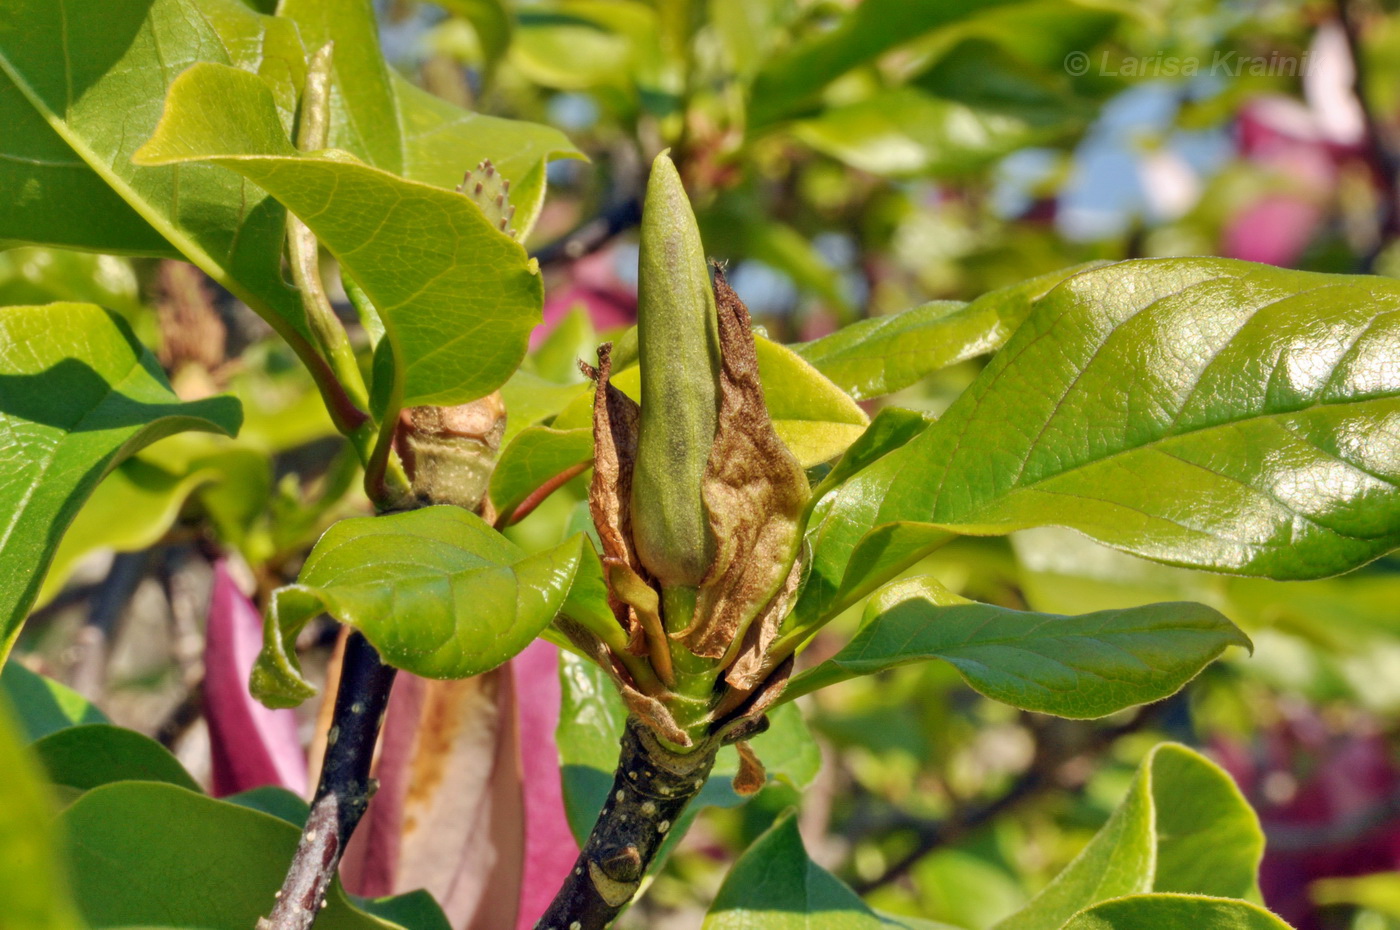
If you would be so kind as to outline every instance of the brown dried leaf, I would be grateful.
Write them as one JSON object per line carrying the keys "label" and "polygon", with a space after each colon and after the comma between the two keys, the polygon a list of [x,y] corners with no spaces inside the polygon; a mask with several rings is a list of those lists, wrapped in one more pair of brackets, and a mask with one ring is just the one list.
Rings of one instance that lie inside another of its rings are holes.
{"label": "brown dried leaf", "polygon": [[722,358],[717,432],[707,464],[703,488],[710,529],[716,544],[716,555],[701,586],[694,624],[686,631],[688,647],[697,655],[718,659],[735,652],[750,622],[771,600],[788,575],[800,544],[800,518],[810,491],[805,473],[772,428],[760,380],[749,313],[716,265],[715,284]]}

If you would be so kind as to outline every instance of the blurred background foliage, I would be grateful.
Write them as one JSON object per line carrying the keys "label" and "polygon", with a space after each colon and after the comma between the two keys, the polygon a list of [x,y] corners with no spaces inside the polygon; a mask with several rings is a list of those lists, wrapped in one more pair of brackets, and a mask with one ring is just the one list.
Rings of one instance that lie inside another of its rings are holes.
{"label": "blurred background foliage", "polygon": [[[479,111],[553,124],[589,156],[550,164],[548,199],[527,244],[547,273],[546,319],[525,370],[504,389],[511,438],[534,420],[578,428],[583,381],[573,362],[633,320],[641,190],[651,155],[669,146],[695,203],[707,244],[772,340],[793,344],[932,300],[962,300],[1079,262],[1208,253],[1313,270],[1399,275],[1400,11],[1392,0],[863,0],[378,0],[381,40],[392,65],[434,94]],[[994,604],[1070,613],[1188,598],[1219,608],[1254,638],[1255,655],[1229,654],[1173,700],[1094,722],[1022,714],[976,696],[939,662],[849,682],[803,701],[825,764],[803,791],[776,782],[745,807],[707,812],[626,921],[630,927],[695,926],[735,855],[789,805],[801,802],[800,826],[814,857],[885,909],[982,929],[1016,909],[1064,865],[1108,815],[1149,746],[1166,737],[1202,747],[1232,771],[1269,835],[1262,879],[1264,900],[1300,930],[1400,928],[1400,565],[1393,555],[1343,578],[1288,584],[1210,575],[1136,561],[1067,531],[1037,530],[994,540],[962,539],[910,571],[935,573],[951,590]],[[23,661],[99,701],[112,720],[155,736],[205,780],[212,760],[201,700],[203,621],[215,560],[229,553],[244,588],[260,596],[291,580],[310,545],[333,520],[367,511],[355,469],[301,366],[256,317],[186,264],[22,247],[0,253],[0,304],[88,300],[122,313],[188,398],[226,390],[242,399],[247,422],[237,440],[189,434],[158,442],[107,477],[66,536],[18,649]],[[582,525],[586,474],[577,475],[507,530],[527,549],[553,545]],[[880,401],[939,413],[971,380],[984,360],[966,361]],[[803,661],[820,660],[856,627],[860,604],[815,641]],[[324,666],[335,631],[313,627],[303,639],[310,673]]]}

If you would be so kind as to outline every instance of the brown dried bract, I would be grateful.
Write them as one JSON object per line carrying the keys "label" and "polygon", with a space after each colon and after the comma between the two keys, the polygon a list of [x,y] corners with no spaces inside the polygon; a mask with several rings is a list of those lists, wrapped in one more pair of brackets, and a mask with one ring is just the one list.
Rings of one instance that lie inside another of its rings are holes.
{"label": "brown dried bract", "polygon": [[735,745],[739,758],[739,767],[733,779],[733,790],[741,796],[746,797],[755,794],[765,786],[767,777],[766,770],[747,741],[739,741]]}
{"label": "brown dried bract", "polygon": [[761,384],[749,313],[716,264],[715,283],[721,349],[720,402],[715,440],[708,460],[702,491],[717,552],[700,588],[696,620],[684,634],[693,654],[717,659],[725,656],[755,616],[767,605],[789,574],[800,543],[800,518],[810,491],[805,473],[772,428]]}
{"label": "brown dried bract", "polygon": [[[606,343],[598,348],[598,369],[581,364],[585,373],[597,381],[593,422],[594,450],[594,473],[589,492],[590,512],[602,546],[604,565],[619,565],[645,580],[647,576],[632,547],[630,506],[633,470],[635,466],[640,410],[636,403],[610,384],[612,343]],[[639,647],[643,636],[640,622],[627,605],[612,592],[610,586],[610,604],[619,621]]]}
{"label": "brown dried bract", "polygon": [[802,558],[793,560],[792,567],[782,587],[746,630],[737,656],[726,671],[725,680],[733,689],[745,695],[753,691],[773,669],[766,655],[768,648],[776,638],[781,624],[796,596],[802,577]]}
{"label": "brown dried bract", "polygon": [[677,723],[670,711],[661,701],[646,695],[629,686],[624,685],[621,689],[623,699],[629,710],[656,734],[678,746],[689,747],[693,745],[692,739]]}

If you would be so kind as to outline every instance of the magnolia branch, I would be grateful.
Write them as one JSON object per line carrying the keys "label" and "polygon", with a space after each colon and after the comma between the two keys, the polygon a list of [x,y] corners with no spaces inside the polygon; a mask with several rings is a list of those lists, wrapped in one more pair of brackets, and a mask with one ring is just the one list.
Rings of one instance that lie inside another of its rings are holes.
{"label": "magnolia branch", "polygon": [[321,776],[305,827],[271,915],[258,921],[258,930],[309,930],[325,900],[347,842],[365,811],[375,787],[369,773],[375,746],[396,670],[382,663],[372,644],[355,630],[346,639],[331,728],[328,734]]}

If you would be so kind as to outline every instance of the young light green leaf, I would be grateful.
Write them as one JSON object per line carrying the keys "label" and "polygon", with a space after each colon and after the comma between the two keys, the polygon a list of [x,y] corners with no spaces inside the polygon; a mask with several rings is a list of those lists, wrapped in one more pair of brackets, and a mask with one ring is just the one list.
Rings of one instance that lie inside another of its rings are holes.
{"label": "young light green leaf", "polygon": [[32,747],[53,784],[83,791],[116,781],[145,781],[170,783],[197,792],[200,787],[170,752],[154,740],[136,731],[106,724],[95,724],[62,728],[36,741]]}
{"label": "young light green leaf", "polygon": [[505,447],[525,428],[557,415],[576,404],[580,416],[567,427],[558,421],[553,424],[556,428],[579,428],[591,424],[591,390],[583,382],[564,384],[555,383],[525,369],[515,371],[501,389],[502,398],[508,412],[506,430],[501,442]]}
{"label": "young light green leaf", "polygon": [[[247,930],[267,911],[297,845],[300,831],[285,821],[242,806],[215,800],[173,785],[147,782],[119,782],[87,791],[61,814],[57,822],[66,834],[77,904],[88,925],[96,929],[128,926],[196,927],[211,930]],[[325,909],[317,917],[317,927],[329,930],[393,930],[396,925],[357,910],[348,902],[338,880],[332,884]]]}
{"label": "young light green leaf", "polygon": [[511,120],[464,110],[425,91],[394,72],[391,77],[391,86],[399,112],[404,149],[403,172],[408,179],[452,189],[462,182],[463,171],[489,159],[501,176],[510,181],[509,201],[516,211],[511,221],[517,238],[523,242],[533,228],[545,199],[547,162],[557,159],[587,159],[562,132],[550,126],[519,120]]}
{"label": "young light green leaf", "polygon": [[294,150],[276,118],[271,93],[263,82],[234,68],[199,63],[184,72],[172,85],[164,114],[154,136],[135,156],[142,164],[176,164],[205,161],[231,169],[257,182],[301,218],[372,300],[384,322],[396,358],[395,377],[401,379],[403,406],[462,404],[484,395],[503,384],[524,357],[530,331],[541,318],[542,288],[538,272],[519,244],[493,226],[469,198],[448,190],[403,179],[332,151],[309,155]]}
{"label": "young light green leaf", "polygon": [[856,400],[866,400],[898,391],[951,364],[995,351],[1005,342],[1026,317],[1035,301],[1070,275],[1086,269],[1084,265],[1043,275],[987,294],[971,302],[935,301],[898,313],[860,321],[812,342],[793,346],[794,351]]}
{"label": "young light green leaf", "polygon": [[765,398],[775,432],[804,468],[828,461],[843,453],[864,431],[870,419],[853,399],[808,362],[788,348],[756,335],[755,346]]}
{"label": "young light green leaf", "polygon": [[570,609],[612,615],[606,606],[597,559],[584,559],[583,548],[591,544],[580,534],[551,550],[528,556],[475,515],[456,507],[438,506],[384,516],[348,519],[336,524],[322,537],[306,560],[296,584],[274,591],[267,617],[264,647],[253,672],[252,689],[269,706],[293,706],[316,692],[301,676],[294,647],[297,634],[308,621],[323,612],[363,632],[388,664],[431,678],[464,678],[493,668],[525,648],[568,604]]}
{"label": "young light green leaf", "polygon": [[52,679],[28,669],[12,658],[4,664],[0,677],[0,690],[17,714],[17,720],[28,743],[64,728],[109,722],[106,716],[94,705],[75,691]]}
{"label": "young light green leaf", "polygon": [[0,308],[0,436],[8,437],[0,448],[0,565],[0,657],[7,652],[36,595],[59,540],[84,501],[108,470],[147,444],[183,429],[236,433],[241,417],[238,402],[225,397],[184,404],[173,394],[155,359],[140,345],[122,320],[94,305],[54,304],[46,306]]}
{"label": "young light green leaf", "polygon": [[1199,604],[1173,603],[1071,616],[1025,612],[958,599],[927,575],[894,583],[874,595],[867,606],[865,624],[853,640],[832,658],[794,678],[783,695],[786,700],[839,681],[917,661],[938,658],[953,664],[972,688],[989,697],[1022,709],[1075,718],[1093,718],[1172,695],[1229,645],[1251,646],[1246,636],[1216,610]]}
{"label": "young light green leaf", "polygon": [[54,826],[54,801],[44,783],[39,767],[25,749],[9,711],[9,702],[0,697],[0,766],[5,772],[5,802],[0,805],[0,864],[0,900],[4,900],[5,926],[11,930],[79,930],[83,925],[76,914],[68,887],[67,870],[60,858],[60,845]]}
{"label": "young light green leaf", "polygon": [[[38,241],[85,249],[182,256],[251,304],[288,338],[307,335],[300,304],[281,276],[282,210],[251,182],[212,167],[137,167],[131,156],[156,125],[166,90],[184,62],[210,61],[238,67],[261,81],[275,100],[278,124],[289,125],[304,78],[304,52],[293,23],[257,13],[239,0],[167,0],[115,5],[103,0],[16,0],[0,10],[0,124],[7,126],[5,146],[19,145],[22,161],[1,160],[0,183],[23,184],[24,211],[7,211],[22,228],[0,221],[0,240]],[[49,133],[34,135],[16,130],[42,123]]]}
{"label": "young light green leaf", "polygon": [[519,433],[502,451],[490,481],[490,499],[497,513],[507,517],[530,495],[550,481],[590,461],[593,454],[592,431],[586,428],[560,430],[542,426],[531,426]]}
{"label": "young light green leaf", "polygon": [[929,923],[881,915],[870,909],[850,888],[808,858],[793,811],[787,811],[734,863],[702,924],[704,930],[804,930],[816,926],[838,930],[911,930],[917,927],[929,927]]}
{"label": "young light green leaf", "polygon": [[1119,263],[1082,272],[1048,293],[971,387],[931,429],[858,475],[861,511],[846,522],[871,528],[896,520],[922,520],[955,532],[993,534],[1040,525],[1063,525],[1140,556],[1191,567],[1288,579],[1321,577],[1351,569],[1400,545],[1400,342],[1400,285],[1386,279],[1304,273],[1222,259],[1159,259]]}
{"label": "young light green leaf", "polygon": [[[1165,743],[1154,748],[1142,763],[1125,799],[1081,853],[1022,910],[996,925],[995,930],[1060,930],[1076,913],[1110,899],[1156,891],[1186,892],[1193,894],[1241,894],[1252,890],[1263,847],[1263,836],[1256,816],[1226,772],[1199,754],[1179,744]],[[1201,869],[1187,863],[1195,856],[1201,857]],[[1167,924],[1161,926],[1215,926],[1211,924]],[[1211,865],[1224,869],[1222,875],[1211,874]],[[1160,926],[1149,923],[1123,926]]]}
{"label": "young light green leaf", "polygon": [[[813,366],[790,349],[755,334],[755,348],[766,401],[775,432],[803,467],[807,468],[829,461],[842,453],[865,431],[870,419],[856,402]],[[642,395],[637,366],[633,365],[614,372],[611,384],[639,402]],[[586,421],[586,404],[576,401],[560,414],[555,427],[574,426]]]}
{"label": "young light green leaf", "polygon": [[1262,907],[1244,901],[1176,894],[1151,894],[1147,895],[1131,895],[1104,902],[1077,914],[1063,926],[1063,930],[1139,930],[1144,927],[1153,930],[1278,930],[1291,930],[1288,924]]}

